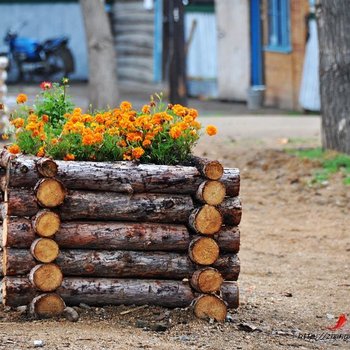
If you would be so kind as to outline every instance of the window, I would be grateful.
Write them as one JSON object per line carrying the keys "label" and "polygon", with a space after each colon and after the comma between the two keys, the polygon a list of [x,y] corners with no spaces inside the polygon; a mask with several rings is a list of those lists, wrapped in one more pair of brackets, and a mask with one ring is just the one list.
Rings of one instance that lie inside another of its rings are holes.
{"label": "window", "polygon": [[267,45],[265,49],[269,51],[285,52],[286,53],[291,52],[290,35],[290,21],[289,0],[268,0],[268,41]]}

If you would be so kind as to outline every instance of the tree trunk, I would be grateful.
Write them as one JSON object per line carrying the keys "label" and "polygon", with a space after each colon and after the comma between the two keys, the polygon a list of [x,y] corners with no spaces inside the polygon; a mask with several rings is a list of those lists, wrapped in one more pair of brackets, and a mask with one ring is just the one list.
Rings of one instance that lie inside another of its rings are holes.
{"label": "tree trunk", "polygon": [[[57,292],[63,299],[67,305],[78,305],[82,303],[95,306],[114,305],[142,305],[147,304],[168,307],[186,307],[190,305],[195,297],[197,296],[186,282],[169,280],[164,281],[160,280],[111,279],[107,278],[73,278],[69,277],[64,279],[62,285]],[[36,295],[35,289],[25,277],[6,277],[4,280],[3,297],[5,305],[13,307],[28,304]],[[226,290],[225,297],[232,302],[233,300],[238,299],[238,288],[236,282],[224,282],[222,286]]]}
{"label": "tree trunk", "polygon": [[[121,278],[127,277],[177,279],[189,278],[198,268],[189,258],[187,254],[181,253],[158,252],[116,251],[98,250],[61,250],[59,255],[55,262],[61,269],[64,276],[116,277]],[[5,248],[3,253],[4,255],[4,275],[10,276],[19,275],[27,275],[37,263],[30,253],[26,250],[9,248]],[[240,263],[238,257],[233,254],[223,254],[212,266],[219,271],[226,280],[237,280],[240,268]]]}
{"label": "tree trunk", "polygon": [[317,15],[320,59],[320,86],[322,117],[322,143],[324,148],[331,149],[350,154],[350,57],[349,53],[350,49],[350,23],[349,0],[319,0],[317,4]]}
{"label": "tree trunk", "polygon": [[[184,225],[179,225],[148,223],[114,222],[82,221],[74,221],[72,222],[63,222],[59,231],[55,236],[55,240],[61,249],[96,249],[150,251],[171,251],[186,252],[193,237]],[[30,248],[33,241],[37,238],[31,224],[30,219],[11,217],[3,236],[3,244],[5,247],[18,248]],[[212,237],[217,241],[221,252],[238,253],[240,244],[240,232],[238,227],[223,227],[219,232]],[[32,226],[35,227],[35,219]]]}
{"label": "tree trunk", "polygon": [[114,47],[114,42],[111,31],[109,20],[104,7],[104,1],[88,0],[80,0],[84,20],[89,58],[89,81],[90,103],[94,109],[100,109],[108,107],[106,106],[114,107],[118,99],[118,93],[117,74],[116,70],[117,64],[116,55]]}
{"label": "tree trunk", "polygon": [[223,299],[215,295],[204,294],[199,296],[194,305],[194,313],[196,317],[203,319],[209,319],[207,320],[213,319],[219,322],[225,321],[227,313],[227,308],[226,304]]}
{"label": "tree trunk", "polygon": [[31,301],[29,310],[31,314],[37,317],[49,317],[58,316],[62,314],[65,308],[65,304],[62,298],[58,294],[54,293],[48,293],[46,294],[41,294],[37,296]]}

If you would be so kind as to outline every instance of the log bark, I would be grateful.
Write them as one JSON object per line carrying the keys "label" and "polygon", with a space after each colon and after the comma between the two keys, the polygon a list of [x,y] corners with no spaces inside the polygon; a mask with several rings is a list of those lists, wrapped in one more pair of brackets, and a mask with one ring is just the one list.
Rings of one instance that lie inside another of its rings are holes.
{"label": "log bark", "polygon": [[[125,278],[129,277],[148,278],[180,279],[189,278],[199,267],[190,260],[187,254],[181,253],[159,252],[117,251],[95,250],[61,250],[59,256],[55,262],[61,269],[64,276],[111,277]],[[9,276],[28,274],[33,267],[38,264],[27,250],[8,248],[4,248],[4,264],[5,274]],[[240,269],[240,263],[236,254],[222,254],[213,265],[222,275],[227,280],[237,280]]]}
{"label": "log bark", "polygon": [[222,204],[219,205],[218,208],[222,215],[223,216],[223,220],[226,225],[236,226],[240,224],[242,215],[242,206],[241,201],[239,197],[226,197]]}
{"label": "log bark", "polygon": [[34,230],[39,236],[47,238],[51,237],[57,233],[59,231],[61,222],[60,219],[59,215],[55,213],[52,211],[44,209],[38,212],[33,219],[32,224],[32,226]]}
{"label": "log bark", "polygon": [[[198,294],[195,294],[187,282],[170,280],[149,280],[127,279],[97,278],[79,278],[65,277],[61,286],[57,292],[63,299],[67,305],[78,305],[81,303],[94,306],[115,305],[142,305],[147,304],[173,308],[174,307],[185,307],[189,306]],[[37,292],[26,277],[5,277],[3,283],[3,293],[4,305],[14,307],[28,304],[35,297]],[[232,300],[237,293],[237,284],[235,284],[236,289],[229,287],[233,294],[228,297]],[[228,283],[224,282],[222,288]]]}
{"label": "log bark", "polygon": [[198,237],[190,242],[188,253],[189,253],[189,257],[195,264],[202,265],[211,265],[215,263],[219,256],[219,247],[215,240],[211,238],[207,237]]}
{"label": "log bark", "polygon": [[[186,223],[190,214],[194,207],[191,197],[186,195],[144,194],[128,195],[109,192],[71,191],[65,199],[64,203],[57,209],[62,220],[75,220],[79,219],[102,220],[148,221],[153,222]],[[13,188],[10,193],[8,207],[8,215],[15,216],[26,216],[30,217],[36,215],[39,208],[31,191],[24,189],[19,189]]]}
{"label": "log bark", "polygon": [[39,238],[34,241],[33,242],[30,248],[30,251],[33,257],[38,261],[44,263],[48,263],[52,262],[58,257],[59,253],[59,246],[54,240],[46,238]]}
{"label": "log bark", "polygon": [[55,179],[49,178],[45,178],[38,181],[34,188],[36,199],[39,205],[43,207],[52,208],[56,207],[62,204],[64,200],[66,195],[66,191],[62,183]]}
{"label": "log bark", "polygon": [[227,304],[229,308],[233,308],[235,309],[239,307],[239,289],[237,285],[237,282],[231,282],[227,281],[222,284],[220,294],[223,299]]}
{"label": "log bark", "polygon": [[218,270],[210,267],[206,267],[201,269],[194,272],[191,278],[190,283],[193,288],[197,291],[203,293],[211,293],[219,291],[221,287],[224,280],[222,276]]}
{"label": "log bark", "polygon": [[3,270],[3,253],[1,249],[0,251],[0,278],[4,275]]}
{"label": "log bark", "polygon": [[37,265],[30,271],[29,275],[29,279],[33,286],[39,290],[45,292],[52,292],[56,290],[62,283],[63,279],[63,275],[60,268],[55,264],[49,263],[51,264],[41,264]]}
{"label": "log bark", "polygon": [[[55,240],[61,249],[99,249],[122,250],[169,251],[184,252],[188,250],[189,244],[193,237],[184,225],[148,223],[116,222],[80,221],[74,221],[72,222],[63,222],[59,231],[55,236]],[[4,235],[4,246],[15,248],[30,248],[31,244],[36,238],[36,236],[29,219],[14,217],[9,218],[8,230]],[[220,231],[212,237],[217,241],[221,252],[238,253],[240,244],[240,232],[238,227],[222,227]]]}
{"label": "log bark", "polygon": [[54,293],[41,294],[35,297],[30,304],[30,314],[34,315],[38,317],[49,317],[58,316],[62,314],[66,306],[62,298],[58,294]]}
{"label": "log bark", "polygon": [[204,294],[199,296],[194,305],[194,313],[196,317],[203,319],[213,319],[219,322],[225,321],[227,313],[227,308],[226,304],[223,299],[216,295],[210,295]]}
{"label": "log bark", "polygon": [[226,192],[225,185],[218,181],[207,180],[209,181],[204,181],[199,187],[196,193],[196,198],[199,202],[204,203],[215,206],[218,205],[223,202],[224,198],[225,198]]}
{"label": "log bark", "polygon": [[235,197],[239,195],[240,187],[240,173],[239,169],[235,168],[224,168],[224,172],[222,178],[219,180],[225,185],[226,189],[226,195],[230,197]]}
{"label": "log bark", "polygon": [[224,170],[223,166],[217,161],[215,160],[210,160],[206,158],[196,157],[197,156],[192,156],[189,161],[191,165],[193,164],[198,170],[202,175],[210,180],[218,180],[222,177]]}
{"label": "log bark", "polygon": [[208,235],[213,235],[219,231],[223,223],[223,217],[219,210],[212,206],[206,204],[199,208],[194,209],[191,213],[189,217],[189,226],[197,233]]}

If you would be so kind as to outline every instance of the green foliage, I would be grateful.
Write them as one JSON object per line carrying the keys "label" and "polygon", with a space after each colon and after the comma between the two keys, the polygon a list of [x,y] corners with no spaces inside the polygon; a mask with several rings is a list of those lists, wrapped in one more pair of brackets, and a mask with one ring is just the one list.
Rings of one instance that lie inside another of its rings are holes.
{"label": "green foliage", "polygon": [[313,148],[309,149],[288,150],[287,152],[295,155],[299,157],[304,159],[308,159],[318,161],[321,165],[321,169],[319,169],[314,173],[313,183],[321,183],[329,180],[331,175],[340,172],[342,173],[344,178],[343,183],[346,185],[350,185],[350,156],[345,154],[334,152],[336,151],[326,151],[321,148]]}

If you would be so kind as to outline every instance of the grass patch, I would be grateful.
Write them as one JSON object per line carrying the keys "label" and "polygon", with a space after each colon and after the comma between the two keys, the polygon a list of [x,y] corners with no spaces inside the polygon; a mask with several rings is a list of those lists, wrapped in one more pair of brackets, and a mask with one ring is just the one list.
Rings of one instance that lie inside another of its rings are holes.
{"label": "grass patch", "polygon": [[331,175],[340,172],[342,173],[344,178],[343,183],[350,186],[350,156],[340,153],[333,151],[325,151],[321,148],[312,148],[310,149],[291,149],[287,150],[288,154],[292,154],[304,159],[308,159],[318,161],[321,165],[321,169],[317,170],[314,175],[313,183],[321,183],[325,181],[328,181]]}

